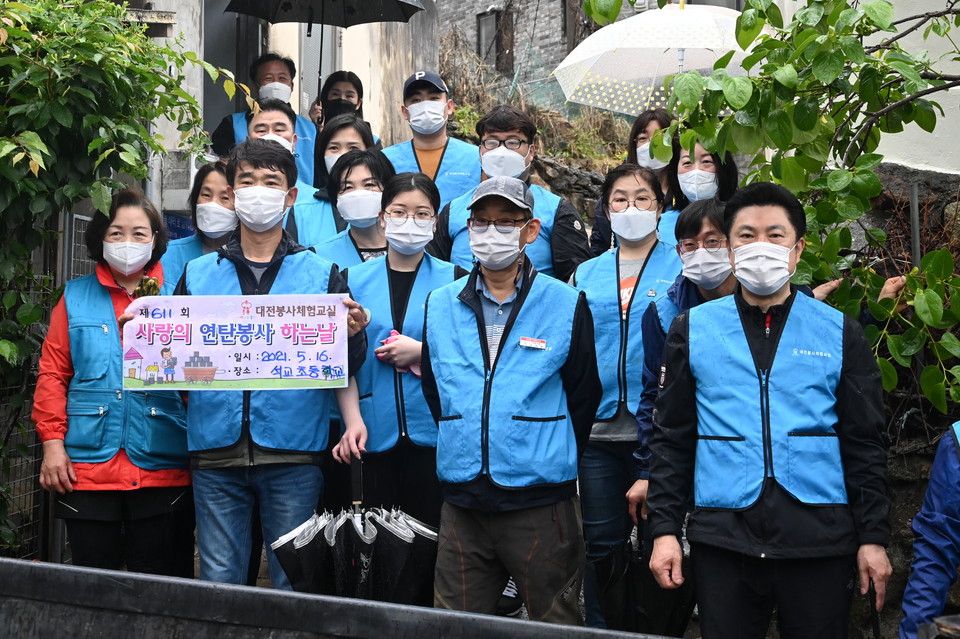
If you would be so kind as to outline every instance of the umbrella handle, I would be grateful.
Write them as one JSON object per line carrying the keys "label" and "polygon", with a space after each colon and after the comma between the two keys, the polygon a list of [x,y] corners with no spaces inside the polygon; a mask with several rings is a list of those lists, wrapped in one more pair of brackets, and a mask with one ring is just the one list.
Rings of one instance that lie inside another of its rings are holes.
{"label": "umbrella handle", "polygon": [[355,513],[359,512],[363,502],[363,484],[362,480],[363,474],[362,463],[362,459],[356,459],[350,464],[351,474],[351,484],[352,504]]}

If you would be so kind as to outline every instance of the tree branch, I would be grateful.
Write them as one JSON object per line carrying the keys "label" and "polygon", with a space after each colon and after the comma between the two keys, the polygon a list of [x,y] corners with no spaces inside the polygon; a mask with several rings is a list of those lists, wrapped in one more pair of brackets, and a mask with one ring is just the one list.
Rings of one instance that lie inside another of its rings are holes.
{"label": "tree branch", "polygon": [[960,79],[922,90],[888,105],[872,114],[861,126],[851,140],[844,154],[842,164],[844,167],[848,166],[848,160],[856,145],[859,138],[866,132],[864,140],[860,145],[860,153],[864,150],[870,129],[878,122],[880,118],[901,106],[921,97],[937,92],[946,90],[960,85]]}
{"label": "tree branch", "polygon": [[960,9],[954,7],[958,0],[951,0],[946,9],[940,11],[930,12],[923,14],[919,14],[892,22],[891,25],[901,24],[913,20],[917,20],[916,24],[902,31],[888,39],[876,45],[865,48],[865,52],[869,54],[877,50],[889,47],[889,45],[917,30],[926,23],[934,19],[948,15],[952,15],[960,13]]}

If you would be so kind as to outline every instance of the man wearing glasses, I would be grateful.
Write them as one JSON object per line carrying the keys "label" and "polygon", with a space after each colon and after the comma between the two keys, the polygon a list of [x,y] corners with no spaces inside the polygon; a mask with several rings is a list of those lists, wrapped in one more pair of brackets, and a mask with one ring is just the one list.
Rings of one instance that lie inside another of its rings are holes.
{"label": "man wearing glasses", "polygon": [[[529,185],[534,201],[534,217],[540,221],[538,233],[533,242],[527,249],[527,255],[539,272],[566,281],[580,263],[591,257],[588,239],[578,212],[571,203],[537,185]],[[530,184],[530,166],[536,154],[535,136],[536,127],[528,115],[511,106],[497,105],[477,123],[476,130],[480,140],[480,160],[484,178],[503,177],[518,178]],[[449,202],[440,213],[434,241],[428,246],[428,253],[468,269],[472,267],[474,256],[471,252],[467,223],[469,215],[468,206],[474,198],[474,189]]]}
{"label": "man wearing glasses", "polygon": [[587,438],[600,396],[591,314],[582,293],[538,272],[526,254],[542,226],[534,216],[534,199],[527,185],[516,178],[500,177],[483,181],[469,203],[469,243],[479,262],[468,277],[436,290],[427,299],[422,356],[422,382],[425,397],[438,427],[437,469],[443,496],[435,588],[435,607],[493,614],[508,576],[513,575],[532,620],[581,625],[578,602],[584,561],[584,549],[576,487],[578,457]]}

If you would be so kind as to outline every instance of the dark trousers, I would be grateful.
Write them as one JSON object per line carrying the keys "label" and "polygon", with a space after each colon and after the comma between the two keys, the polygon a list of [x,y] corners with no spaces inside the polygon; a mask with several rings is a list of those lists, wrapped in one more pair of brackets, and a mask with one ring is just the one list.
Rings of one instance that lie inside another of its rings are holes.
{"label": "dark trousers", "polygon": [[780,639],[843,639],[847,637],[851,597],[855,583],[855,557],[848,555],[824,558],[784,559],[763,559],[702,544],[692,544],[691,553],[702,635],[703,639],[765,639],[774,606],[777,608]]}
{"label": "dark trousers", "polygon": [[[379,453],[364,453],[363,458],[363,507],[399,508],[409,515],[433,527],[439,527],[442,498],[436,471],[436,448],[418,446],[403,437],[393,448]],[[331,460],[328,474],[328,488],[323,507],[336,511],[349,507],[351,501],[350,466]]]}
{"label": "dark trousers", "polygon": [[494,614],[505,583],[510,575],[514,578],[531,620],[572,625],[583,625],[579,608],[579,597],[584,566],[584,548],[579,500],[574,497],[558,503],[513,511],[492,513],[460,508],[444,502],[442,508],[435,583],[434,607],[488,614]]}
{"label": "dark trousers", "polygon": [[142,503],[129,505],[129,501],[143,502],[143,497],[154,502],[148,492],[164,494],[172,493],[174,489],[144,489],[136,491],[104,491],[103,499],[85,500],[84,505],[100,502],[105,504],[112,499],[107,493],[121,493],[115,497],[119,509],[116,518],[98,519],[70,517],[65,520],[74,565],[115,570],[125,568],[130,571],[188,578],[194,578],[194,511],[190,488],[179,489],[183,496],[173,506],[158,514],[152,504],[144,511]]}

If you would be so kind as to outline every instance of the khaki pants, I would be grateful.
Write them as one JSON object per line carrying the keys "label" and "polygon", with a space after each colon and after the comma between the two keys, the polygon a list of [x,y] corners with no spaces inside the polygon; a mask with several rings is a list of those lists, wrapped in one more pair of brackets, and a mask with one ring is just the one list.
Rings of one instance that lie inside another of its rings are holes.
{"label": "khaki pants", "polygon": [[579,502],[577,497],[550,505],[513,511],[490,513],[460,508],[444,502],[442,506],[435,580],[434,607],[486,614],[495,614],[498,600],[509,577],[514,578],[531,620],[571,625],[583,625],[579,604],[585,553]]}

